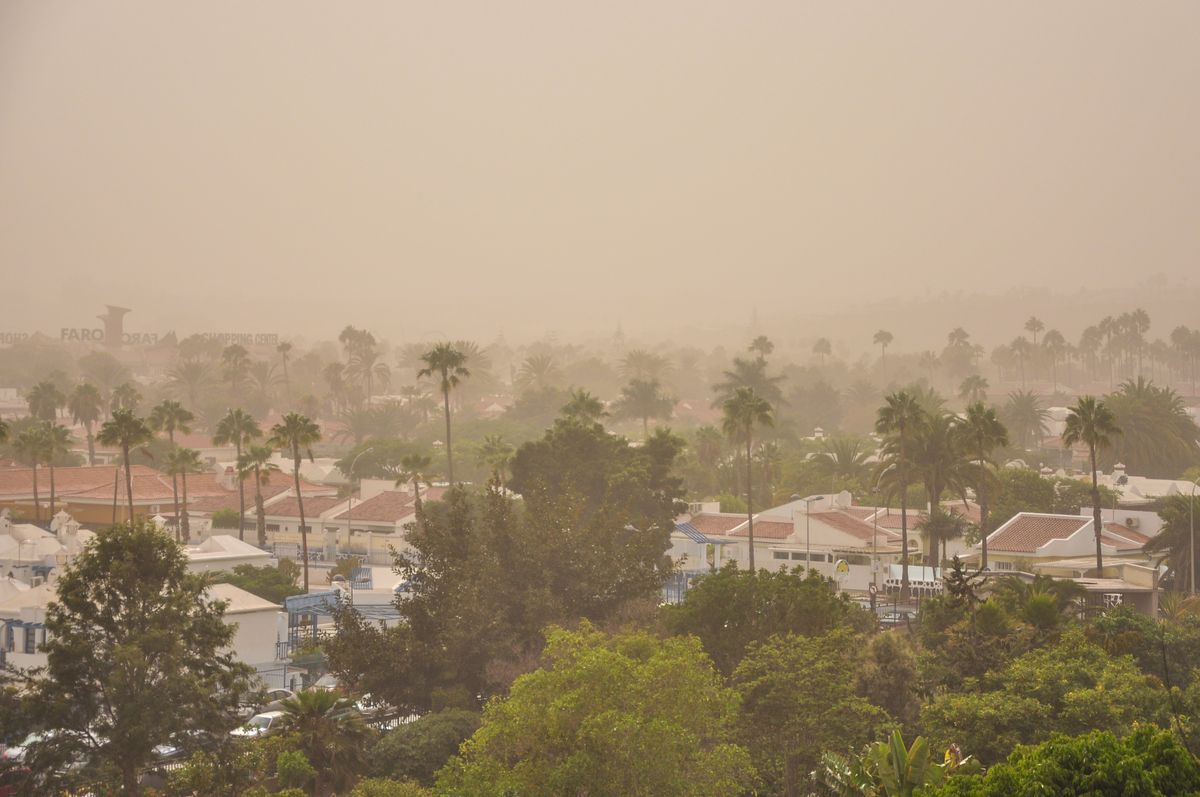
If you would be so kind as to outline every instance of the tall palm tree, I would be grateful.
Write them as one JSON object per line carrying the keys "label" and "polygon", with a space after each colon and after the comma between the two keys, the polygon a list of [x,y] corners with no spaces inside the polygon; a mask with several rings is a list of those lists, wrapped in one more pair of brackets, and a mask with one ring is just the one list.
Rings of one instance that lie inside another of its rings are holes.
{"label": "tall palm tree", "polygon": [[244,480],[252,476],[255,487],[256,528],[258,545],[262,548],[266,546],[265,511],[261,487],[269,483],[271,474],[279,472],[280,468],[271,461],[274,453],[272,447],[260,445],[250,445],[238,460],[239,479]]}
{"label": "tall palm tree", "polygon": [[420,522],[422,507],[420,495],[420,484],[423,482],[428,485],[429,481],[426,474],[431,464],[431,458],[420,453],[410,453],[401,458],[399,475],[396,481],[397,486],[411,481],[414,494],[414,506],[417,513],[418,523]]}
{"label": "tall palm tree", "polygon": [[1054,388],[1055,392],[1058,386],[1057,371],[1057,365],[1060,358],[1067,348],[1067,342],[1062,333],[1055,329],[1051,329],[1044,334],[1042,342],[1042,347],[1050,357],[1052,368],[1052,377]]}
{"label": "tall palm tree", "polygon": [[104,402],[98,388],[90,383],[84,382],[76,386],[68,397],[67,406],[74,423],[80,423],[84,426],[87,440],[89,465],[95,467],[95,440],[93,431],[94,425],[101,419],[104,408]]}
{"label": "tall palm tree", "polygon": [[873,452],[863,439],[851,437],[835,437],[822,440],[822,450],[813,455],[813,459],[832,480],[843,479],[860,479],[865,477],[869,470],[868,459]]}
{"label": "tall palm tree", "polygon": [[901,597],[906,599],[909,595],[907,490],[913,469],[911,441],[928,422],[928,415],[913,394],[907,391],[901,391],[887,396],[883,407],[879,409],[875,425],[876,432],[887,438],[883,449],[885,472],[893,474],[897,484],[901,502],[902,560]]}
{"label": "tall palm tree", "polygon": [[239,344],[234,343],[226,347],[221,354],[221,364],[225,381],[229,383],[231,394],[236,398],[242,398],[244,394],[244,387],[248,377],[250,365],[250,356],[248,350]]}
{"label": "tall palm tree", "polygon": [[44,446],[43,453],[50,472],[50,517],[53,518],[56,513],[56,494],[55,461],[68,454],[73,440],[70,430],[59,424],[44,421],[43,433],[44,437]]}
{"label": "tall palm tree", "polygon": [[523,361],[515,377],[515,387],[521,391],[536,390],[542,390],[557,385],[562,377],[562,372],[550,354],[534,354]]}
{"label": "tall palm tree", "polygon": [[560,411],[564,417],[581,421],[585,423],[595,423],[608,415],[603,403],[600,399],[585,389],[576,389],[571,391],[570,398]]}
{"label": "tall palm tree", "polygon": [[120,446],[125,473],[130,523],[134,517],[134,510],[131,469],[131,451],[145,445],[153,439],[153,432],[144,420],[136,415],[132,409],[121,408],[113,411],[111,419],[103,424],[97,438],[102,445]]}
{"label": "tall palm tree", "polygon": [[19,432],[13,442],[14,452],[20,461],[30,464],[32,471],[32,481],[34,505],[34,523],[40,523],[40,500],[37,468],[42,459],[45,447],[44,432],[42,424],[34,424]]}
{"label": "tall palm tree", "polygon": [[1036,347],[1038,343],[1038,336],[1045,328],[1044,323],[1035,316],[1031,316],[1024,324],[1024,330],[1031,333],[1033,337],[1033,345]]}
{"label": "tall palm tree", "polygon": [[963,400],[969,403],[980,402],[986,400],[989,383],[987,379],[979,374],[971,374],[966,377],[959,386],[959,397]]}
{"label": "tall palm tree", "polygon": [[1130,472],[1152,477],[1173,478],[1200,459],[1200,429],[1189,414],[1182,398],[1171,388],[1158,386],[1141,377],[1123,382],[1116,391],[1105,397],[1105,404],[1112,411],[1117,425],[1122,431],[1121,440],[1114,445],[1113,455],[1126,465]]}
{"label": "tall palm tree", "polygon": [[749,359],[734,357],[732,369],[723,372],[723,380],[712,387],[717,396],[713,406],[720,406],[735,394],[737,389],[743,387],[751,388],[755,394],[769,402],[773,407],[784,403],[781,385],[786,376],[769,374],[767,361],[759,358]]}
{"label": "tall palm tree", "polygon": [[203,462],[200,458],[199,452],[193,449],[182,447],[176,447],[171,450],[166,459],[167,471],[174,477],[179,477],[182,485],[182,516],[177,514],[176,539],[185,543],[190,541],[190,525],[188,509],[188,498],[187,475],[191,473],[200,473],[205,470]]}
{"label": "tall palm tree", "polygon": [[66,398],[53,381],[45,380],[34,385],[26,396],[30,415],[38,420],[52,422],[56,420],[59,409],[65,405]]}
{"label": "tall palm tree", "polygon": [[980,570],[987,570],[987,551],[988,517],[991,496],[997,483],[992,455],[996,449],[1007,447],[1009,443],[1006,429],[993,408],[985,406],[981,401],[968,406],[964,417],[960,423],[959,429],[974,457],[969,475],[980,509],[981,556]]}
{"label": "tall palm tree", "polygon": [[1062,439],[1068,447],[1082,442],[1088,446],[1091,466],[1093,515],[1097,569],[1103,568],[1101,542],[1102,529],[1101,502],[1098,484],[1097,451],[1111,446],[1114,438],[1121,434],[1114,415],[1104,402],[1092,396],[1082,396],[1068,413]]}
{"label": "tall palm tree", "polygon": [[202,360],[191,358],[181,360],[168,374],[168,380],[167,389],[178,398],[186,398],[188,407],[195,409],[199,406],[200,397],[210,383],[212,378],[210,366]]}
{"label": "tall palm tree", "polygon": [[365,405],[370,407],[374,384],[377,380],[386,390],[391,377],[391,371],[386,362],[382,361],[382,356],[375,345],[358,347],[352,355],[346,369],[349,376],[361,382],[365,390]]}
{"label": "tall palm tree", "polygon": [[825,362],[825,357],[832,353],[831,343],[828,338],[820,337],[815,342],[812,348],[813,354],[819,355],[821,367]]}
{"label": "tall palm tree", "polygon": [[115,388],[112,393],[110,400],[110,408],[114,413],[119,410],[136,411],[143,397],[134,384],[130,382],[125,382]]}
{"label": "tall palm tree", "polygon": [[470,371],[466,366],[466,355],[451,343],[443,342],[421,355],[421,359],[425,366],[418,371],[418,379],[437,376],[440,380],[440,389],[443,396],[446,434],[445,444],[447,460],[447,477],[450,484],[454,484],[451,432],[450,392],[460,384],[462,380],[470,377]]}
{"label": "tall palm tree", "polygon": [[1049,412],[1045,409],[1039,396],[1030,391],[1021,390],[1010,394],[1000,414],[1007,426],[1013,433],[1013,443],[1029,450],[1035,450],[1048,431]]}
{"label": "tall palm tree", "polygon": [[311,460],[313,459],[311,447],[321,440],[320,427],[307,417],[293,412],[284,416],[281,422],[272,428],[268,444],[286,451],[292,457],[293,467],[294,487],[299,508],[300,520],[300,531],[303,565],[303,582],[305,593],[309,588],[309,568],[307,538],[307,530],[300,481],[300,469],[302,454],[306,452]]}
{"label": "tall palm tree", "polygon": [[747,474],[747,482],[746,486],[749,553],[749,570],[755,573],[755,548],[753,528],[753,501],[752,480],[753,462],[752,453],[755,427],[770,427],[774,425],[773,411],[770,402],[756,393],[752,387],[738,387],[722,404],[723,419],[722,428],[725,434],[736,442],[744,442],[745,446]]}
{"label": "tall palm tree", "polygon": [[765,359],[773,352],[775,347],[773,342],[765,335],[757,335],[751,343],[748,348],[752,353],[757,353],[759,359]]}
{"label": "tall palm tree", "polygon": [[629,384],[622,388],[621,395],[617,402],[617,412],[624,417],[640,418],[643,424],[643,436],[648,438],[648,423],[651,418],[669,418],[674,407],[674,400],[664,394],[657,380],[634,379]]}
{"label": "tall palm tree", "polygon": [[511,464],[515,451],[514,447],[499,435],[486,435],[483,440],[478,453],[480,463],[490,468],[498,481],[502,490],[504,486],[506,473]]}
{"label": "tall palm tree", "polygon": [[886,364],[886,349],[894,340],[893,334],[885,330],[879,330],[874,335],[873,340],[874,344],[881,346],[881,364]]}
{"label": "tall palm tree", "polygon": [[283,372],[283,379],[285,386],[286,395],[289,407],[290,407],[292,399],[289,369],[288,368],[288,355],[293,348],[292,344],[286,341],[282,341],[277,345],[276,350],[280,355]]}
{"label": "tall palm tree", "polygon": [[[229,409],[225,416],[219,421],[214,431],[213,438],[214,445],[220,446],[233,444],[235,448],[237,460],[241,459],[244,447],[253,440],[262,437],[263,433],[256,420],[242,409]],[[238,483],[239,505],[239,540],[244,540],[244,523],[245,507],[244,482],[239,475]]]}
{"label": "tall palm tree", "polygon": [[[177,431],[183,434],[191,433],[190,423],[195,419],[193,413],[182,406],[178,401],[170,400],[164,400],[153,408],[147,420],[149,427],[156,433],[166,432],[172,451],[175,447],[175,435]],[[178,486],[178,474],[172,472],[173,508],[177,539],[179,534],[179,525],[181,521]]]}
{"label": "tall palm tree", "polygon": [[1026,386],[1026,372],[1025,365],[1032,349],[1028,340],[1022,336],[1013,340],[1009,347],[1012,353],[1017,359],[1019,363],[1022,391]]}

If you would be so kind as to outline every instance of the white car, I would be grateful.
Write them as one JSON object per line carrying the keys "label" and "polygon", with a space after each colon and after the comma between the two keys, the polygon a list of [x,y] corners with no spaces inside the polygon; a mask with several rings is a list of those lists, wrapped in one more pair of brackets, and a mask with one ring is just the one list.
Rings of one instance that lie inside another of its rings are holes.
{"label": "white car", "polygon": [[24,762],[26,753],[29,746],[46,738],[47,734],[34,732],[30,734],[18,744],[8,747],[0,754],[0,761],[8,763],[19,764]]}
{"label": "white car", "polygon": [[230,736],[241,738],[253,738],[265,735],[277,729],[285,715],[284,711],[269,711],[254,715],[245,725],[231,731]]}

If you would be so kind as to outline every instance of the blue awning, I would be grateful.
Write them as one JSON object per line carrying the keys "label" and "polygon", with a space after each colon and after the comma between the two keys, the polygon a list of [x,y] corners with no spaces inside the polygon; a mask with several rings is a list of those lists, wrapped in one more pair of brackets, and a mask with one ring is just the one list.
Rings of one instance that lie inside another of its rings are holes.
{"label": "blue awning", "polygon": [[713,539],[705,535],[689,523],[675,523],[675,530],[683,534],[697,543],[704,544],[720,545],[731,544],[727,541]]}

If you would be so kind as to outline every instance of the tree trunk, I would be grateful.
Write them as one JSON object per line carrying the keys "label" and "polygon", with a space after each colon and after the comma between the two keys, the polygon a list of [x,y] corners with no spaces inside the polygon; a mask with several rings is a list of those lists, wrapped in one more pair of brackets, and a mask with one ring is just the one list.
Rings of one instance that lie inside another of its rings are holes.
{"label": "tree trunk", "polygon": [[237,466],[235,469],[235,474],[238,480],[239,506],[239,520],[238,539],[244,542],[244,522],[245,506],[244,483],[241,471],[242,447],[241,436],[239,432],[236,448]]}
{"label": "tree trunk", "polygon": [[309,590],[309,567],[306,522],[300,485],[299,470],[301,459],[298,445],[294,445],[293,450],[294,472],[294,484],[299,508],[300,524],[301,552],[303,564],[303,585],[306,595]]}
{"label": "tree trunk", "polygon": [[261,490],[261,473],[260,469],[256,464],[254,473],[256,488],[255,496],[256,516],[256,531],[259,547],[265,547],[267,543],[266,539],[265,520],[265,510]]}
{"label": "tree trunk", "polygon": [[907,600],[909,596],[909,580],[907,506],[907,480],[902,479],[900,484],[901,492],[902,534],[901,587],[900,596],[902,600]]}
{"label": "tree trunk", "polygon": [[86,435],[88,451],[89,466],[95,467],[95,440],[92,431],[92,425],[90,422],[86,424]]}
{"label": "tree trunk", "polygon": [[[749,568],[751,573],[755,573],[755,546],[753,528],[751,453],[752,442],[751,431],[747,428],[747,503],[748,525],[749,555]],[[806,560],[806,566],[812,566]]]}
{"label": "tree trunk", "polygon": [[449,388],[443,389],[446,433],[446,445],[447,465],[448,483],[454,485],[451,437],[451,425],[449,395]]}
{"label": "tree trunk", "polygon": [[112,523],[114,526],[117,522],[118,486],[120,481],[120,466],[114,466],[114,485],[112,509]]}
{"label": "tree trunk", "polygon": [[[1103,566],[1101,541],[1102,527],[1102,513],[1098,486],[1096,458],[1096,448],[1094,444],[1089,447],[1092,472],[1092,484],[1093,516],[1095,540],[1097,571],[1101,570]],[[1097,577],[1101,576],[1098,571]]]}
{"label": "tree trunk", "polygon": [[[179,542],[181,538],[180,522],[181,524],[178,488],[178,474],[172,472],[173,506],[174,511],[175,533],[176,541]],[[172,449],[175,447],[174,434],[173,428],[168,431],[168,436]]]}
{"label": "tree trunk", "polygon": [[184,511],[182,539],[184,543],[190,542],[190,523],[187,514],[188,495],[187,484],[187,474],[185,470],[181,475],[183,499],[183,513]]}
{"label": "tree trunk", "polygon": [[129,797],[137,797],[140,793],[140,787],[137,768],[133,763],[123,761],[121,774],[123,787],[123,794]]}
{"label": "tree trunk", "polygon": [[[126,444],[122,446],[126,475],[126,481],[129,516],[128,518],[132,528],[134,518],[134,506],[132,490],[132,481],[129,446]],[[185,490],[185,503],[186,501],[186,488]]]}
{"label": "tree trunk", "polygon": [[35,452],[32,467],[33,494],[34,504],[35,524],[40,523],[40,505],[38,485],[36,453]]}
{"label": "tree trunk", "polygon": [[56,513],[56,491],[55,468],[53,461],[49,461],[50,479],[50,517],[52,521]]}

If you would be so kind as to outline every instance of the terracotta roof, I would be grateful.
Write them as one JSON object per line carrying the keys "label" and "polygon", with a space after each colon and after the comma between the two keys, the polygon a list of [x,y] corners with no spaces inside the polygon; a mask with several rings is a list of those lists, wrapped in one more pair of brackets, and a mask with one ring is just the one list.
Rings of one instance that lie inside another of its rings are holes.
{"label": "terracotta roof", "polygon": [[875,513],[879,511],[879,508],[873,507],[852,506],[839,511],[862,520],[869,520]]}
{"label": "terracotta roof", "polygon": [[[335,496],[314,496],[305,498],[304,503],[305,521],[317,518],[320,514],[333,508],[346,500]],[[299,503],[294,495],[289,495],[265,507],[265,516],[270,517],[278,517],[299,519]]]}
{"label": "terracotta roof", "polygon": [[[768,539],[781,540],[790,537],[796,529],[791,521],[755,520],[754,527],[755,539]],[[728,536],[741,537],[748,537],[748,525],[743,521],[742,527]]]}
{"label": "terracotta roof", "polygon": [[[191,494],[191,485],[189,480],[189,507],[194,511],[209,513],[224,510],[236,510],[240,507],[237,489],[227,491],[221,495],[203,496],[194,500]],[[278,479],[260,487],[264,502],[268,501],[292,488],[291,480]],[[246,486],[245,493],[248,513],[253,511],[253,506],[255,491],[251,480]],[[329,490],[303,481],[300,488],[306,496]]]}
{"label": "terracotta roof", "polygon": [[[863,520],[842,510],[813,513],[811,518],[869,544],[876,533],[872,522]],[[879,530],[879,541],[888,545],[899,536],[886,528],[881,526]]]}
{"label": "terracotta roof", "polygon": [[1085,524],[1090,525],[1092,520],[1082,517],[1053,516],[1030,514],[1019,514],[987,538],[989,551],[1003,551],[1033,553],[1052,540],[1067,538],[1081,529]]}
{"label": "terracotta roof", "polygon": [[1140,547],[1145,545],[1151,538],[1146,535],[1129,528],[1122,524],[1114,522],[1108,522],[1103,524],[1105,531],[1117,535],[1124,540],[1128,540],[1130,542],[1121,542],[1117,547]]}
{"label": "terracotta roof", "polygon": [[[356,500],[353,506],[335,517],[340,520],[350,519],[354,521],[373,522],[397,522],[415,514],[415,500],[411,493],[396,490],[394,491],[385,491],[360,502]],[[447,488],[435,487],[423,491],[422,501],[440,500]]]}
{"label": "terracotta roof", "polygon": [[[111,492],[116,467],[112,465],[99,466],[55,467],[56,493],[61,496],[79,494],[106,485]],[[27,467],[0,468],[0,499],[32,495],[32,469]],[[39,483],[39,492],[44,488],[48,494],[49,482],[48,467],[39,467],[38,479]],[[139,465],[132,468],[134,476],[156,474],[154,470],[148,467]]]}
{"label": "terracotta roof", "polygon": [[707,535],[725,535],[747,521],[745,515],[700,513],[691,517],[688,523],[701,533]]}

